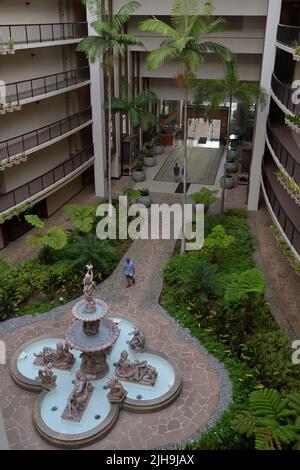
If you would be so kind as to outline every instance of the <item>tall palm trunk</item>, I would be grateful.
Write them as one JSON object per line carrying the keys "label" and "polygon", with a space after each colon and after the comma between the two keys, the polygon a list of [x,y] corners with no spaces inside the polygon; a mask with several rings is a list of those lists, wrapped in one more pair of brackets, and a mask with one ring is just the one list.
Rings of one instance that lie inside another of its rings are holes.
{"label": "tall palm trunk", "polygon": [[108,71],[108,163],[107,167],[108,177],[108,188],[109,210],[109,216],[113,215],[112,214],[112,192],[111,175],[112,153],[111,135],[112,127],[112,109],[111,105],[112,97],[112,88],[111,71]]}
{"label": "tall palm trunk", "polygon": [[185,93],[184,116],[184,147],[183,170],[183,203],[182,226],[182,231],[181,250],[180,254],[183,255],[185,252],[185,216],[184,218],[185,210],[186,199],[187,185],[187,144],[188,122],[188,86],[185,86]]}
{"label": "tall palm trunk", "polygon": [[230,93],[229,111],[228,120],[227,130],[226,145],[225,153],[224,172],[224,178],[222,186],[221,205],[220,211],[222,215],[223,214],[225,210],[225,201],[226,187],[227,167],[227,155],[229,150],[230,136],[230,126],[231,120],[232,106],[232,102],[233,96],[232,98],[232,93]]}

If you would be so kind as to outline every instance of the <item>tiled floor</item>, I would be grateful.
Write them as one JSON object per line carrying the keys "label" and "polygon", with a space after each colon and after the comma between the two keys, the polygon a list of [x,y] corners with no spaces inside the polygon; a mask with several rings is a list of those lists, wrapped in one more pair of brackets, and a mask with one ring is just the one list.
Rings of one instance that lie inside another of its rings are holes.
{"label": "tiled floor", "polygon": [[[150,414],[137,414],[121,411],[117,425],[105,438],[89,447],[91,449],[151,449],[178,443],[190,437],[212,417],[216,415],[216,406],[225,396],[230,397],[230,385],[227,380],[226,394],[223,387],[221,396],[219,373],[211,361],[210,357],[199,351],[187,338],[186,334],[179,333],[168,317],[162,314],[156,305],[161,289],[163,278],[163,268],[166,261],[172,254],[174,247],[174,241],[170,240],[159,241],[155,240],[135,240],[127,255],[136,262],[136,284],[127,290],[123,272],[123,262],[110,278],[96,289],[97,297],[107,301],[110,315],[123,315],[134,322],[145,334],[148,348],[163,352],[175,362],[182,374],[183,386],[181,393],[173,405],[161,411]],[[13,383],[9,375],[8,366],[4,366],[1,372],[0,391],[0,405],[3,413],[8,441],[11,449],[51,449],[51,445],[42,440],[33,427],[32,414],[36,395],[21,389]],[[55,320],[42,321],[18,330],[4,337],[7,347],[8,360],[15,349],[26,340],[47,333],[55,335],[63,333],[72,318],[66,305],[66,314]]]}

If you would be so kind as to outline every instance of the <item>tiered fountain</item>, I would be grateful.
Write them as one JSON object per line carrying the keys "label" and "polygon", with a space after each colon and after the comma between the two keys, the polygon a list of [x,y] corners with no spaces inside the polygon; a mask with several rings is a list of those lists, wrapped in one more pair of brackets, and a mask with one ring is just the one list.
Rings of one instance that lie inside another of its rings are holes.
{"label": "tiered fountain", "polygon": [[34,419],[35,427],[44,438],[56,446],[77,447],[88,444],[106,434],[115,423],[121,408],[135,412],[152,412],[169,405],[181,391],[181,380],[175,365],[171,364],[162,354],[145,350],[145,338],[142,332],[131,323],[121,317],[108,319],[106,315],[108,311],[106,303],[94,297],[93,267],[88,265],[83,284],[84,299],[76,303],[72,309],[72,313],[75,319],[68,329],[65,342],[62,338],[39,337],[29,341],[18,348],[11,359],[11,373],[14,380],[22,387],[34,391],[41,391],[34,408]]}

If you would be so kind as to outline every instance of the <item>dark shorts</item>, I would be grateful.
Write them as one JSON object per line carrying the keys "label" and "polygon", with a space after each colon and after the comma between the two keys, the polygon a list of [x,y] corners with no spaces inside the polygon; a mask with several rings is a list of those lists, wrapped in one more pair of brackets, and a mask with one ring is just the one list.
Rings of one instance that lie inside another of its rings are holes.
{"label": "dark shorts", "polygon": [[133,280],[134,278],[134,276],[126,275],[126,279],[130,279]]}

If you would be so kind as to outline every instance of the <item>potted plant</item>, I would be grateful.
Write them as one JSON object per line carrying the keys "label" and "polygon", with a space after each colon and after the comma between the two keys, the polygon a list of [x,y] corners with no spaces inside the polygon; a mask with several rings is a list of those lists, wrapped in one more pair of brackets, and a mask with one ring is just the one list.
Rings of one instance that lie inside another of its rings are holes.
{"label": "potted plant", "polygon": [[134,167],[132,174],[132,179],[137,182],[141,182],[145,180],[146,178],[143,161],[139,160]]}
{"label": "potted plant", "polygon": [[11,36],[8,41],[8,46],[7,53],[10,54],[15,54],[15,50],[14,47],[15,42],[13,38]]}
{"label": "potted plant", "polygon": [[140,195],[140,197],[135,201],[138,203],[142,204],[147,207],[150,207],[152,203],[152,199],[150,195],[150,192],[148,188],[145,188],[139,191]]}
{"label": "potted plant", "polygon": [[293,59],[296,61],[300,61],[300,45],[296,43],[295,42],[293,54]]}
{"label": "potted plant", "polygon": [[218,195],[218,190],[209,190],[208,188],[204,187],[199,191],[197,192],[192,194],[191,197],[193,202],[193,206],[196,207],[196,204],[203,204],[205,213],[207,213],[210,204],[214,204],[218,200],[217,193]]}
{"label": "potted plant", "polygon": [[20,111],[21,109],[21,105],[19,101],[17,101],[14,105],[14,110],[16,111]]}
{"label": "potted plant", "polygon": [[123,195],[127,197],[129,202],[129,205],[133,204],[139,197],[140,195],[140,191],[132,188],[128,188],[123,191]]}
{"label": "potted plant", "polygon": [[156,137],[155,142],[152,148],[155,155],[160,155],[164,153],[165,148],[161,136],[157,136],[157,139]]}
{"label": "potted plant", "polygon": [[6,112],[9,112],[10,113],[14,111],[14,106],[13,108],[12,102],[9,102],[7,108],[6,107]]}
{"label": "potted plant", "polygon": [[238,170],[238,162],[236,161],[228,161],[227,159],[226,165],[226,169],[229,174],[236,173]]}
{"label": "potted plant", "polygon": [[6,55],[7,53],[7,49],[5,49],[3,42],[4,41],[0,41],[0,55]]}
{"label": "potted plant", "polygon": [[147,167],[152,167],[156,165],[156,160],[155,156],[154,151],[147,149],[142,153],[144,154],[143,159],[144,165]]}
{"label": "potted plant", "polygon": [[3,114],[1,115],[5,114],[6,110],[5,109],[4,104],[1,100],[0,103],[0,114]]}
{"label": "potted plant", "polygon": [[[225,189],[233,189],[235,185],[235,178],[231,175],[227,173],[226,175],[225,182]],[[224,176],[222,176],[220,180],[221,187],[223,188],[224,182]]]}
{"label": "potted plant", "polygon": [[291,115],[285,115],[285,124],[297,133],[300,133],[300,117]]}

